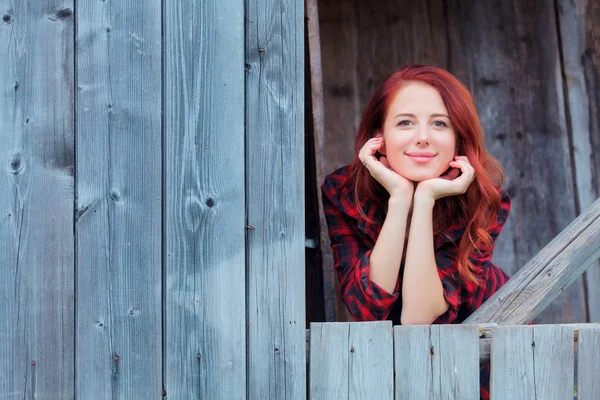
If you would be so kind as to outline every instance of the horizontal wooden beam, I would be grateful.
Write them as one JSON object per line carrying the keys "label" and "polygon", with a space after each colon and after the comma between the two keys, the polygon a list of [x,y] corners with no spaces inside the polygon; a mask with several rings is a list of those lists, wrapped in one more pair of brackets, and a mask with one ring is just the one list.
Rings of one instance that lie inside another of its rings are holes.
{"label": "horizontal wooden beam", "polygon": [[[593,203],[591,207],[579,216],[510,279],[489,299],[477,310],[462,323],[467,324],[474,324],[495,323],[499,325],[520,325],[529,323],[538,315],[574,281],[594,263],[600,256],[600,198]],[[535,231],[530,234],[535,235]]]}

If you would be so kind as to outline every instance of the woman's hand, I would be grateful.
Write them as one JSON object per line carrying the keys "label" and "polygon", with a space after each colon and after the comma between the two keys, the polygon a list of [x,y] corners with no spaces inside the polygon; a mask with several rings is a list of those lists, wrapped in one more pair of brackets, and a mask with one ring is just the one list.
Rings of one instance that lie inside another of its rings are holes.
{"label": "woman's hand", "polygon": [[375,179],[387,190],[391,197],[394,196],[410,198],[412,202],[412,197],[414,190],[414,185],[412,181],[395,172],[390,166],[386,157],[382,155],[379,160],[373,154],[383,146],[383,137],[375,137],[366,142],[359,152],[359,158],[362,163],[368,170],[371,176]]}
{"label": "woman's hand", "polygon": [[[441,198],[465,193],[475,177],[475,173],[474,169],[469,162],[467,157],[463,156],[455,156],[455,160],[449,163],[450,167],[454,167],[447,174],[439,177],[422,181],[418,184],[415,194],[415,199],[425,199],[434,201]],[[459,177],[458,174],[459,169],[462,173]]]}

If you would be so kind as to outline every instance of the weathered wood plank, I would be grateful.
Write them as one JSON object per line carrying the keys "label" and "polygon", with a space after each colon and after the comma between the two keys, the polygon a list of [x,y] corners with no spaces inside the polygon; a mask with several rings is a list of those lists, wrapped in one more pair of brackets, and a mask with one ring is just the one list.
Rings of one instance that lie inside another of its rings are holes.
{"label": "weathered wood plank", "polygon": [[[165,14],[165,160],[165,306],[166,317],[165,358],[165,381],[167,397],[171,399],[246,399],[245,266],[245,208],[244,53],[244,7],[241,1],[188,1],[164,2]],[[248,135],[256,135],[255,130],[249,130]]]}
{"label": "weathered wood plank", "polygon": [[339,323],[310,323],[310,330],[309,385],[309,396],[310,400],[333,399],[348,399],[349,391],[348,381],[349,377],[349,366],[350,350],[349,341],[350,323],[337,322]]}
{"label": "weathered wood plank", "polygon": [[247,273],[246,277],[247,317],[248,385],[248,399],[255,400],[291,398],[302,398],[306,395],[305,322],[304,151],[304,10],[302,2],[291,0],[251,0],[246,3],[245,19],[246,23],[246,174],[247,224],[255,228],[247,232]]}
{"label": "weathered wood plank", "polygon": [[566,399],[573,396],[574,359],[573,328],[568,326],[554,325],[549,326],[501,327],[494,328],[491,340],[491,397],[495,399]]}
{"label": "weathered wood plank", "polygon": [[2,165],[0,176],[0,315],[3,324],[0,330],[0,397],[7,399],[40,398],[74,398],[74,254],[73,221],[75,148],[74,143],[74,0],[26,3],[0,0],[0,42],[2,46],[2,65],[0,73],[0,158]]}
{"label": "weathered wood plank", "polygon": [[[566,107],[569,114],[571,144],[577,193],[578,210],[584,210],[590,207],[599,194],[594,181],[594,173],[592,135],[590,120],[590,103],[589,92],[586,82],[586,72],[584,67],[586,46],[594,46],[588,42],[585,17],[587,10],[586,2],[581,2],[577,4],[573,1],[559,0],[557,3],[563,72],[566,89]],[[596,263],[585,272],[585,278],[587,285],[587,302],[589,310],[589,320],[594,321],[600,320],[600,263]]]}
{"label": "weathered wood plank", "polygon": [[438,360],[431,356],[431,347],[439,348],[439,326],[394,326],[394,359],[395,381],[395,399],[429,399],[434,398],[434,393],[439,393],[439,381],[433,378],[439,376],[440,364],[434,361]]}
{"label": "weathered wood plank", "polygon": [[580,400],[590,400],[597,399],[600,388],[600,381],[598,378],[598,371],[600,371],[600,358],[598,355],[600,347],[600,328],[596,327],[584,327],[579,330],[578,351],[578,366],[577,389],[577,398]]}
{"label": "weathered wood plank", "polygon": [[567,399],[573,396],[574,380],[574,333],[573,328],[565,326],[556,325],[552,326],[534,326],[533,336],[534,348],[533,346],[535,374],[535,391],[537,399]]}
{"label": "weathered wood plank", "polygon": [[363,399],[367,398],[388,399],[393,399],[394,372],[393,365],[393,341],[391,321],[380,321],[376,322],[364,322],[312,323],[310,327],[310,360],[309,364],[310,378],[310,386],[309,395],[310,399]]}
{"label": "weathered wood plank", "polygon": [[442,397],[452,399],[470,399],[479,397],[479,335],[477,326],[444,326],[432,325],[430,326],[394,326],[394,333],[395,374],[396,384],[395,394],[397,399],[436,399]]}
{"label": "weathered wood plank", "polygon": [[392,400],[394,396],[394,373],[393,362],[394,358],[392,326],[391,321],[350,323],[349,338],[349,361],[348,384],[349,388],[348,399],[357,400],[370,398],[383,400],[387,399]]}
{"label": "weathered wood plank", "polygon": [[104,2],[82,0],[77,2],[77,33],[76,40],[77,74],[77,170],[76,233],[77,253],[76,398],[110,399],[115,398],[156,398],[162,395],[161,302],[162,249],[161,242],[161,84],[161,7],[159,3],[147,4],[132,2]]}
{"label": "weathered wood plank", "polygon": [[535,368],[532,344],[533,334],[533,327],[525,326],[513,327],[504,327],[494,330],[491,340],[491,361],[490,394],[494,400],[528,400],[535,399]]}
{"label": "weathered wood plank", "polygon": [[[479,363],[479,342],[478,327],[475,325],[461,325],[457,326],[445,325],[439,326],[439,347],[437,350],[438,361],[440,364],[440,395],[435,398],[454,399],[458,400],[465,399],[477,399],[480,394],[479,376],[480,372]],[[434,347],[434,358],[436,350]]]}
{"label": "weathered wood plank", "polygon": [[525,324],[534,318],[591,265],[600,257],[600,198],[592,206],[578,217],[503,286],[474,313],[466,319],[464,323],[485,323],[492,322],[502,325],[512,325]]}

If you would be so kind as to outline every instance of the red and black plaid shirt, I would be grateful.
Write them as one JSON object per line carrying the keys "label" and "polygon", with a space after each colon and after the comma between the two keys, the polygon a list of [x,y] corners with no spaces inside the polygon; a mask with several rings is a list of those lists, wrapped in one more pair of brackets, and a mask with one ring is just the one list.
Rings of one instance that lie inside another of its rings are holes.
{"label": "red and black plaid shirt", "polygon": [[[370,266],[369,259],[385,218],[385,210],[380,206],[367,200],[360,200],[363,211],[374,223],[370,223],[360,217],[354,201],[353,185],[343,185],[350,171],[349,166],[345,166],[327,176],[321,188],[323,195],[323,206],[334,256],[334,261],[342,292],[342,300],[355,320],[360,321],[391,320],[394,325],[400,325],[400,316],[402,308],[401,288],[404,265],[401,265],[398,279],[394,292],[390,293],[369,279]],[[460,280],[456,262],[457,246],[467,226],[460,218],[456,218],[445,234],[435,235],[434,240],[435,257],[439,276],[442,283],[444,296],[449,305],[449,309],[432,323],[437,324],[461,323],[506,282],[510,277],[492,262],[492,251],[474,251],[470,258],[474,266],[474,271],[483,283],[479,286]],[[498,236],[509,214],[511,202],[508,193],[500,189],[501,204],[496,223],[488,232],[493,243]],[[482,370],[481,381],[481,399],[488,399],[489,366]]]}

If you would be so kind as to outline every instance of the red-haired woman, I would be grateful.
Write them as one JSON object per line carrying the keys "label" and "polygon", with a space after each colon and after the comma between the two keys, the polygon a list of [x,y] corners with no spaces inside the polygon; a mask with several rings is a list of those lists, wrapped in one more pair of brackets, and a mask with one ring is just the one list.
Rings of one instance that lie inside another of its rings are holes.
{"label": "red-haired woman", "polygon": [[[356,140],[356,155],[354,161],[327,176],[322,187],[324,208],[343,300],[353,318],[359,321],[392,320],[395,325],[451,323],[461,323],[508,280],[508,276],[492,262],[493,247],[510,211],[510,197],[501,187],[504,176],[501,166],[484,148],[483,131],[470,93],[454,76],[442,69],[421,65],[408,65],[390,74],[376,91],[363,113]],[[489,365],[481,373],[481,399],[489,399]]]}

